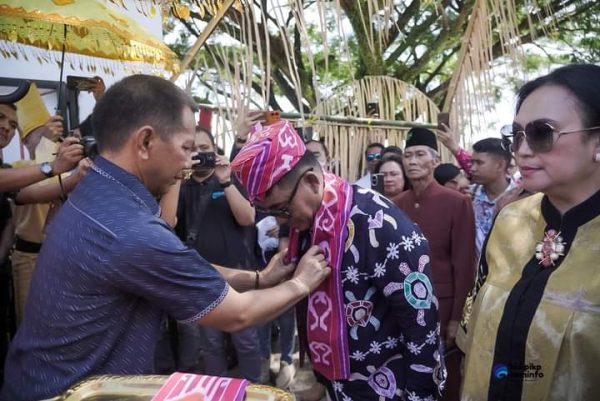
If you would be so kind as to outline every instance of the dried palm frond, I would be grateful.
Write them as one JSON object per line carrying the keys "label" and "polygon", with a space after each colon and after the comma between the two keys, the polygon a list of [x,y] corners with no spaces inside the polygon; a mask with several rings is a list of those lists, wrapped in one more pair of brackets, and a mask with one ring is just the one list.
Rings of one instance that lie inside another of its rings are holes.
{"label": "dried palm frond", "polygon": [[[367,103],[377,102],[379,110],[379,118],[386,120],[402,120],[412,122],[426,123],[436,120],[439,110],[435,103],[415,87],[405,82],[385,76],[369,76],[353,82],[320,104],[315,110],[315,114],[324,116],[339,115],[355,117],[368,117],[367,108]],[[379,142],[402,147],[405,134],[407,130],[394,127],[359,125],[332,124],[317,120],[314,124],[315,129],[328,147],[332,157],[336,162],[336,172],[347,179],[354,180],[362,174],[364,157],[363,153],[367,145],[372,142]],[[444,160],[449,157],[444,153]]]}

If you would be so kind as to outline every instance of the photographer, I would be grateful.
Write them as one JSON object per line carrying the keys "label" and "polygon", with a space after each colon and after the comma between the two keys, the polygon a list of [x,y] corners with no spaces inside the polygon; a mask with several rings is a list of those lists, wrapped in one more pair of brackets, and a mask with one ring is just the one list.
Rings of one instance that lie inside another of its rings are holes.
{"label": "photographer", "polygon": [[[216,146],[212,135],[204,129],[196,127],[194,146],[194,151],[200,152],[196,158],[198,163],[194,166],[191,178],[182,183],[178,203],[176,232],[182,241],[191,248],[196,249],[208,262],[240,269],[256,269],[259,263],[256,252],[256,231],[254,227],[255,213],[254,209],[244,195],[245,191],[236,179],[232,177],[228,159],[215,153]],[[204,350],[204,361],[205,373],[216,376],[227,376],[227,358],[225,346],[225,333],[219,330],[177,324],[178,336],[177,371],[193,371],[198,361],[199,350],[198,337],[201,331],[207,345]],[[260,361],[257,329],[253,327],[231,334],[231,338],[236,352],[241,376],[253,382],[257,382],[260,375]]]}
{"label": "photographer", "polygon": [[[38,126],[41,114],[47,110],[32,109],[26,106],[19,110],[19,116],[24,128],[20,132],[21,138],[29,153],[31,160],[20,160],[13,164],[14,170],[28,167],[40,161],[40,168],[47,179],[21,189],[14,196],[16,206],[14,214],[15,234],[15,244],[12,256],[12,274],[15,297],[15,305],[17,324],[22,320],[31,280],[37,257],[45,236],[44,230],[53,212],[59,205],[58,201],[74,188],[89,167],[89,160],[83,160],[83,147],[77,138],[70,137],[59,143],[63,129],[62,116],[50,116],[44,125]],[[79,162],[79,168],[59,181],[58,177],[76,167]]]}
{"label": "photographer", "polygon": [[[69,170],[75,166],[79,159],[77,153],[72,151],[78,147],[69,147],[73,143],[67,142],[62,144],[59,148],[56,159],[50,162],[34,163],[17,163],[16,167],[20,167],[13,169],[4,169],[0,170],[0,191],[5,192],[17,191],[37,182],[42,181],[55,174],[60,174]],[[19,125],[19,120],[17,116],[17,106],[13,104],[0,103],[0,148],[6,147],[11,141]],[[49,117],[47,122],[42,121],[38,127],[45,126],[48,133],[52,135],[52,132],[58,129],[62,130],[62,118],[59,116]],[[34,131],[36,127],[27,131],[20,130],[22,137],[27,137],[27,134]],[[39,144],[39,137],[38,140],[34,148]],[[25,199],[22,203],[26,203]]]}

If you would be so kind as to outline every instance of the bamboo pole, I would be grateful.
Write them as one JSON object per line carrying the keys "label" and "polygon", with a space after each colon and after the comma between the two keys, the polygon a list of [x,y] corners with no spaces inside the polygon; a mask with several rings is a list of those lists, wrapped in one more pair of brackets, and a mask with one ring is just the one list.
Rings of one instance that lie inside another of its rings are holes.
{"label": "bamboo pole", "polygon": [[229,8],[234,4],[236,0],[225,0],[221,7],[219,7],[216,14],[210,20],[204,30],[200,34],[192,47],[185,56],[180,66],[179,71],[173,74],[170,79],[174,83],[181,73],[186,70],[192,60],[215,29],[218,23],[222,20]]}
{"label": "bamboo pole", "polygon": [[450,111],[451,104],[454,98],[459,79],[463,73],[464,61],[472,44],[471,41],[473,32],[475,28],[475,25],[479,17],[479,1],[483,0],[476,0],[474,5],[472,14],[465,33],[463,36],[463,44],[460,51],[457,64],[458,68],[455,70],[448,88],[442,111],[446,112]]}
{"label": "bamboo pole", "polygon": [[[311,121],[322,121],[332,123],[350,125],[359,125],[377,127],[404,128],[426,128],[428,129],[437,128],[437,124],[410,122],[412,121],[388,120],[366,118],[339,116],[321,116],[310,114],[304,114],[304,119]],[[287,119],[300,119],[303,117],[298,113],[287,113],[283,112],[280,117]]]}
{"label": "bamboo pole", "polygon": [[[316,121],[339,124],[346,125],[356,125],[376,127],[401,128],[423,128],[432,129],[437,128],[436,124],[412,122],[411,121],[391,120],[338,116],[323,116],[312,114],[304,114],[288,112],[282,112],[281,117],[285,119],[293,119],[298,120],[303,119],[311,122]],[[197,104],[198,107],[214,110],[220,110],[225,108],[209,104]],[[249,111],[249,113],[255,113],[261,111]]]}

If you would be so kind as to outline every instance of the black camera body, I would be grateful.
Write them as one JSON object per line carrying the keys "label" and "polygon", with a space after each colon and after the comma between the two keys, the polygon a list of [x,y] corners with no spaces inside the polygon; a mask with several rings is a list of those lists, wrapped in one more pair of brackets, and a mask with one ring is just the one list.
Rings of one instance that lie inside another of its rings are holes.
{"label": "black camera body", "polygon": [[216,152],[201,152],[192,158],[194,161],[198,160],[198,163],[194,164],[193,167],[194,170],[202,170],[211,169],[216,166]]}
{"label": "black camera body", "polygon": [[384,194],[384,179],[383,174],[377,173],[372,173],[371,176],[371,188],[381,194]]}
{"label": "black camera body", "polygon": [[80,144],[84,146],[83,147],[84,156],[93,160],[97,155],[98,157],[98,149],[97,145],[96,140],[93,136],[83,136],[80,140]]}

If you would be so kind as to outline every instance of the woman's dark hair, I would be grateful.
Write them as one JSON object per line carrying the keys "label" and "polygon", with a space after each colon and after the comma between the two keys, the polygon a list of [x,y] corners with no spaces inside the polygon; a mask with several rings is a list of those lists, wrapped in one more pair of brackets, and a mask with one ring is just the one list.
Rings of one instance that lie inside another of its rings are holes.
{"label": "woman's dark hair", "polygon": [[379,173],[382,166],[386,163],[390,162],[394,162],[400,166],[404,180],[404,184],[403,191],[405,191],[411,188],[410,182],[406,174],[402,161],[402,157],[395,154],[387,154],[385,160],[380,160],[376,166],[374,171],[375,175]]}
{"label": "woman's dark hair", "polygon": [[392,156],[392,155],[396,155],[400,157],[402,157],[403,153],[403,151],[400,147],[392,145],[391,145],[383,149],[382,154],[382,156],[381,154],[382,160],[386,160]]}
{"label": "woman's dark hair", "polygon": [[525,99],[533,92],[543,86],[550,85],[560,86],[566,89],[574,95],[580,107],[581,113],[581,117],[585,127],[600,126],[600,67],[592,64],[573,64],[561,67],[553,71],[549,74],[538,78],[525,84],[518,92],[517,97],[516,111],[519,111]]}
{"label": "woman's dark hair", "polygon": [[213,135],[208,129],[198,125],[195,128],[195,133],[205,133],[213,146],[214,150],[216,154],[221,156],[226,155],[224,151],[221,147],[217,146]]}
{"label": "woman's dark hair", "polygon": [[216,150],[216,145],[213,134],[207,129],[201,126],[198,126],[198,124],[195,128],[195,133],[201,133],[201,132],[205,133],[208,137],[211,143]]}

